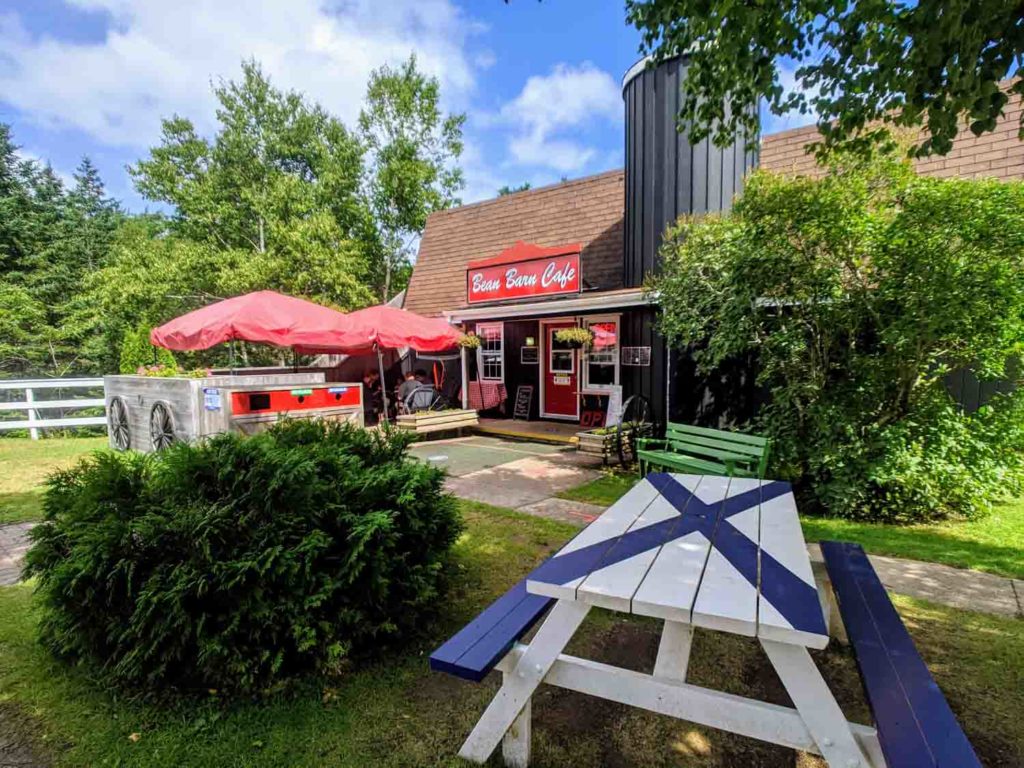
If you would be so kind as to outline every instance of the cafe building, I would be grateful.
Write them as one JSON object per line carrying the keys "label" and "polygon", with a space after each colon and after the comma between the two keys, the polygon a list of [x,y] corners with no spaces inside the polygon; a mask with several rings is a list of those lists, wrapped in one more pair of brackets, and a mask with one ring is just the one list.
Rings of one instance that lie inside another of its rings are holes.
{"label": "cafe building", "polygon": [[[524,418],[599,427],[611,403],[614,410],[636,395],[648,400],[654,421],[707,422],[744,415],[723,410],[751,407],[758,396],[748,371],[741,367],[712,381],[699,379],[686,351],[669,350],[656,329],[657,297],[644,291],[645,279],[657,269],[663,230],[681,215],[727,211],[759,158],[777,170],[815,171],[803,147],[814,138],[813,127],[762,139],[759,152],[750,152],[743,139],[722,149],[707,141],[692,144],[675,128],[685,59],[675,58],[652,68],[642,61],[625,74],[622,87],[625,122],[625,165],[617,170],[434,213],[428,219],[403,306],[422,315],[442,317],[480,337],[481,345],[463,357],[460,374],[465,402],[487,416]],[[590,330],[593,341],[581,347],[558,338],[561,330],[575,327]],[[996,175],[1021,178],[1024,159],[1018,156]],[[985,152],[984,137],[969,136],[960,142],[968,151]],[[947,176],[939,166],[919,169]],[[1007,115],[1007,127],[1014,129],[1015,116]]]}

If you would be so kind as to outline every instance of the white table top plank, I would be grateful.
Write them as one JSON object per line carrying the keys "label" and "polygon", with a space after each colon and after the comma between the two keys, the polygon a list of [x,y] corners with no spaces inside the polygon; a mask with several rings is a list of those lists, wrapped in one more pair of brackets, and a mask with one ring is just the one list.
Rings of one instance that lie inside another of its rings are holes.
{"label": "white table top plank", "polygon": [[[594,605],[628,613],[631,609],[630,602],[635,592],[646,574],[660,547],[658,540],[659,533],[680,517],[679,511],[664,497],[658,496],[626,532],[629,536],[645,529],[651,532],[650,542],[654,547],[640,549],[638,553],[622,560],[617,550],[622,547],[622,539],[610,548],[603,560],[577,589],[577,599]],[[646,546],[642,541],[635,546],[639,548]]]}
{"label": "white table top plank", "polygon": [[[576,600],[576,591],[593,568],[601,562],[604,554],[620,536],[628,530],[637,518],[641,516],[652,502],[660,498],[657,488],[646,478],[638,483],[613,505],[569,542],[562,549],[527,580],[527,590],[531,593],[559,599]],[[582,562],[587,566],[580,574],[577,561]],[[570,561],[561,560],[568,555],[574,555]],[[571,577],[566,573],[579,574]]]}
{"label": "white table top plank", "polygon": [[[698,529],[671,540],[660,547],[643,580],[633,595],[631,609],[633,613],[690,624],[693,604],[710,547],[710,540]],[[673,478],[702,502],[702,506],[686,504],[683,514],[683,521],[689,516],[702,517],[707,521],[706,529],[710,530],[718,506],[728,493],[729,478],[674,474]],[[682,530],[690,528],[684,524]]]}
{"label": "white table top plank", "polygon": [[[758,609],[758,635],[766,639],[800,644],[822,649],[829,642],[823,617],[820,626],[815,627],[815,612],[822,612],[817,596],[814,576],[799,520],[796,502],[790,493],[763,502],[761,506],[760,553],[762,570],[770,559],[793,575],[790,587],[785,589],[762,583]],[[783,615],[783,609],[801,626],[795,627],[792,620]],[[766,591],[781,605],[775,606]]]}
{"label": "white table top plank", "polygon": [[[755,495],[748,508],[717,521],[704,569],[692,610],[691,621],[694,625],[749,636],[756,636],[758,595],[757,582],[760,495]],[[727,499],[759,489],[761,481],[751,478],[734,478],[728,487]],[[738,565],[745,568],[746,573],[740,572]]]}

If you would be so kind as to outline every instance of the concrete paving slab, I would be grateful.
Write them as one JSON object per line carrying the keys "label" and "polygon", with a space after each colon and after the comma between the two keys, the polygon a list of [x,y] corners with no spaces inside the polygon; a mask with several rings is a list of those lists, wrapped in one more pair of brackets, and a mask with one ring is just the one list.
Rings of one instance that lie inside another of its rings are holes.
{"label": "concrete paving slab", "polygon": [[483,469],[489,468],[530,456],[545,456],[557,454],[565,447],[535,443],[525,443],[488,437],[477,436],[473,437],[421,442],[414,445],[409,450],[414,457],[445,468],[451,475],[458,477]]}
{"label": "concrete paving slab", "polygon": [[523,507],[521,511],[529,514],[573,524],[583,528],[605,511],[605,507],[589,504],[583,502],[558,498],[549,498]]}
{"label": "concrete paving slab", "polygon": [[18,523],[0,526],[0,586],[7,586],[17,583],[20,579],[20,573],[25,553],[29,547],[28,531],[33,527],[34,523]]}
{"label": "concrete paving slab", "polygon": [[[1013,580],[988,573],[956,568],[942,564],[874,555],[869,555],[869,559],[884,586],[892,592],[946,605],[963,610],[977,611],[1012,617],[1021,617],[1022,613],[1015,594]],[[808,548],[812,562],[823,562],[820,547],[815,543],[809,543]]]}
{"label": "concrete paving slab", "polygon": [[570,463],[553,461],[546,457],[526,457],[502,465],[450,478],[447,482],[447,488],[461,498],[516,509],[550,498],[555,493],[593,480],[601,474],[595,469],[576,466]]}

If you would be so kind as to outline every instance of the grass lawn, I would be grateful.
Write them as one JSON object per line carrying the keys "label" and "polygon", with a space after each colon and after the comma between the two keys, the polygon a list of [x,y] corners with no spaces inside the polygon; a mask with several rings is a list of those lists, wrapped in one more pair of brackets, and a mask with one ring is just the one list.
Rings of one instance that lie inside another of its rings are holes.
{"label": "grass lawn", "polygon": [[42,483],[51,471],[68,466],[85,453],[107,445],[107,437],[65,438],[44,438],[36,441],[25,438],[0,438],[0,524],[33,520],[41,518]]}
{"label": "grass lawn", "polygon": [[[455,550],[452,591],[436,619],[409,648],[368,661],[338,679],[311,678],[267,699],[227,702],[219,696],[162,705],[117,695],[98,686],[85,670],[58,663],[36,641],[37,614],[30,585],[0,588],[0,764],[41,766],[460,766],[456,751],[498,687],[497,674],[478,685],[428,671],[426,659],[431,650],[577,531],[574,526],[463,501],[467,527]],[[544,687],[534,698],[534,766],[773,766],[821,768],[821,759],[564,691]],[[986,766],[1024,765],[1024,623],[898,597],[894,601]],[[788,705],[789,701],[754,640],[702,631],[696,635],[688,680],[696,684]],[[640,671],[652,670],[658,639],[659,623],[594,610],[568,651]],[[45,473],[104,443],[102,438],[60,441],[0,441],[4,498],[21,495],[20,518],[38,518],[39,482]],[[869,722],[854,661],[849,651],[835,645],[815,658],[849,718]],[[569,493],[592,503],[610,504],[632,481],[611,475]]]}
{"label": "grass lawn", "polygon": [[[843,519],[812,516],[801,517],[807,541],[844,540],[860,543],[870,553],[939,563],[988,572],[999,575],[1024,579],[1024,498],[1010,503],[998,505],[991,514],[978,520],[945,522],[907,526],[898,526],[855,522]],[[611,505],[637,481],[636,475],[610,471],[595,480],[557,495],[561,497],[606,506]]]}
{"label": "grass lawn", "polygon": [[[36,614],[29,586],[0,588],[0,763],[4,763],[5,736],[41,765],[90,766],[460,766],[454,753],[498,687],[497,674],[478,685],[428,671],[426,658],[431,650],[577,530],[572,526],[476,504],[463,503],[468,529],[457,545],[453,591],[436,623],[406,652],[383,657],[339,679],[314,679],[264,701],[223,702],[217,697],[165,706],[128,701],[96,686],[85,671],[55,662],[35,641]],[[781,766],[821,767],[822,760],[787,750],[564,691],[544,687],[534,698],[534,766]],[[986,765],[1019,765],[1024,759],[1024,650],[1024,622],[958,611],[897,597],[898,608]],[[789,701],[754,640],[703,631],[696,634],[689,681],[782,704]],[[659,623],[595,611],[571,646],[569,652],[643,671],[651,671],[657,647]],[[854,661],[848,650],[836,647],[814,655],[849,718],[869,722]]]}

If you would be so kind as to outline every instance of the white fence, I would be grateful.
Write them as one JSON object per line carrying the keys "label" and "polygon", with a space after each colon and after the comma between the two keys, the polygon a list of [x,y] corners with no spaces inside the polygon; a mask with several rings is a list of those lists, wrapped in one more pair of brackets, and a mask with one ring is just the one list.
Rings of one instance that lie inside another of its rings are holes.
{"label": "white fence", "polygon": [[[9,402],[0,402],[0,412],[27,411],[27,419],[11,420],[0,419],[0,430],[28,429],[32,439],[39,439],[39,429],[106,425],[106,416],[64,416],[63,411],[106,405],[104,398],[85,397],[68,399],[36,399],[36,392],[40,390],[59,390],[92,389],[103,386],[103,378],[67,378],[69,379],[0,380],[0,390],[20,390],[24,392],[24,400]],[[40,417],[40,411],[61,410],[57,417]]]}

